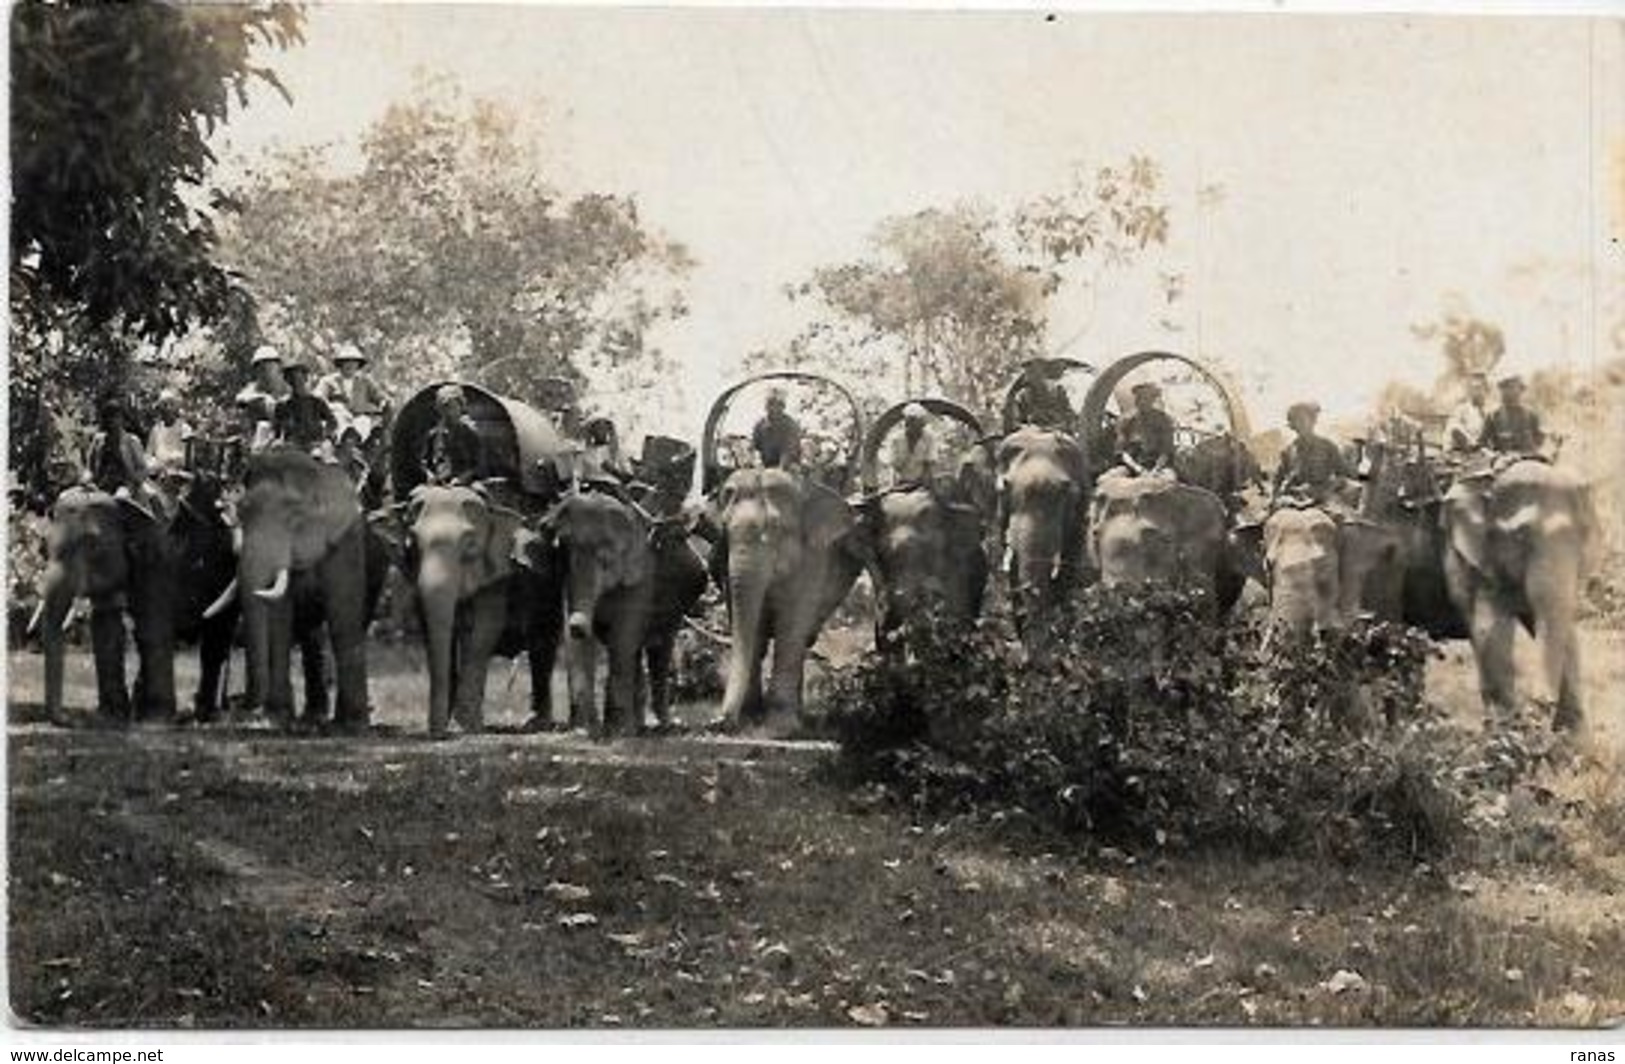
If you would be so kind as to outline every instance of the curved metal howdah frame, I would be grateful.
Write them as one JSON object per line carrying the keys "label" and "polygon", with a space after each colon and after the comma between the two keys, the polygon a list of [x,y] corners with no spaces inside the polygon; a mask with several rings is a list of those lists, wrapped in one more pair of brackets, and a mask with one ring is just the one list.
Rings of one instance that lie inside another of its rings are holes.
{"label": "curved metal howdah frame", "polygon": [[427,478],[421,463],[423,441],[437,419],[435,393],[448,383],[460,386],[466,398],[468,415],[476,424],[494,468],[485,471],[488,475],[512,477],[516,486],[530,494],[549,495],[557,490],[562,478],[558,462],[573,451],[573,446],[549,417],[529,405],[462,381],[439,381],[422,388],[403,404],[395,419],[390,444],[390,473],[396,497],[404,498]]}
{"label": "curved metal howdah frame", "polygon": [[1084,373],[1092,376],[1100,372],[1090,363],[1068,357],[1044,357],[1029,360],[1023,363],[1019,372],[1006,390],[1001,410],[1001,427],[1005,435],[1015,431],[1015,405],[1018,397],[1025,384],[1029,370],[1041,368],[1056,376],[1072,373]]}
{"label": "curved metal howdah frame", "polygon": [[1112,441],[1107,438],[1106,408],[1121,384],[1130,374],[1144,366],[1161,361],[1178,363],[1195,371],[1214,387],[1223,400],[1231,434],[1244,442],[1250,439],[1252,431],[1239,391],[1234,384],[1220,369],[1195,357],[1167,351],[1147,350],[1124,356],[1111,363],[1092,383],[1085,397],[1079,420],[1082,430],[1084,450],[1092,459],[1111,453]]}
{"label": "curved metal howdah frame", "polygon": [[863,416],[857,400],[847,388],[832,378],[812,372],[785,370],[761,373],[742,380],[723,391],[713,403],[705,421],[701,443],[702,492],[708,496],[721,487],[726,471],[719,463],[717,430],[740,392],[754,385],[777,380],[796,381],[833,390],[843,398],[851,411],[852,421],[846,460],[842,468],[841,490],[846,490],[857,472],[864,435]]}
{"label": "curved metal howdah frame", "polygon": [[984,434],[980,420],[968,409],[948,399],[937,397],[922,397],[899,402],[886,409],[878,416],[865,435],[860,455],[860,483],[864,492],[869,495],[879,490],[878,456],[880,447],[889,433],[903,420],[906,407],[916,403],[935,416],[959,422],[968,428],[973,439],[980,440]]}

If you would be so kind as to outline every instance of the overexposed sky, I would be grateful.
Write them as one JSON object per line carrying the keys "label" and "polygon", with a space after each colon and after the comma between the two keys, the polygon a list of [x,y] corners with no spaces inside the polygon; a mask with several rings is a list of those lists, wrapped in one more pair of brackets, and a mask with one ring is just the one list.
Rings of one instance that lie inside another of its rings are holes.
{"label": "overexposed sky", "polygon": [[[999,208],[1064,185],[1072,168],[1146,153],[1162,165],[1173,210],[1172,246],[1153,266],[1188,273],[1182,333],[1164,331],[1154,290],[1136,278],[1103,292],[1094,311],[1063,293],[1051,325],[1055,343],[1089,327],[1068,353],[1097,362],[1152,345],[1213,357],[1244,382],[1255,424],[1268,425],[1291,398],[1315,396],[1334,414],[1364,411],[1385,379],[1431,380],[1438,359],[1408,328],[1437,314],[1446,293],[1457,292],[1507,332],[1510,366],[1607,359],[1609,331],[1625,312],[1625,22],[1580,18],[1168,15],[1000,12],[557,8],[541,6],[344,5],[311,7],[305,47],[273,59],[296,103],[260,92],[218,144],[226,168],[246,166],[270,145],[352,140],[425,69],[450,74],[469,91],[540,110],[555,183],[636,195],[644,220],[685,243],[700,263],[687,284],[692,314],[651,337],[683,367],[682,393],[662,393],[661,406],[689,432],[745,352],[788,340],[800,320],[781,290],[818,266],[862,255],[871,228],[884,217],[968,199]],[[1199,205],[1198,188],[1222,186],[1219,202]]]}

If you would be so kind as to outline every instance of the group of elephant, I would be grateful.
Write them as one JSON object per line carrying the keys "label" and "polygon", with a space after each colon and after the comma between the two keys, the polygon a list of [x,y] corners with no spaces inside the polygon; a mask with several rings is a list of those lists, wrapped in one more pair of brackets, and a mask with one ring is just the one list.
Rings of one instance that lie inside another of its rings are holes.
{"label": "group of elephant", "polygon": [[[1564,469],[1532,459],[1508,463],[1484,481],[1435,492],[1432,466],[1372,445],[1359,514],[1338,520],[1319,510],[1281,508],[1261,524],[1238,522],[1230,502],[1251,458],[1234,435],[1213,437],[1183,454],[1179,477],[1120,475],[1093,441],[1086,399],[1084,430],[1015,424],[990,437],[966,414],[973,437],[948,475],[847,496],[839,486],[792,469],[747,467],[711,477],[698,504],[656,505],[637,487],[570,475],[570,446],[534,413],[512,415],[522,435],[505,475],[462,483],[400,474],[417,444],[396,447],[394,499],[368,512],[345,471],[300,450],[276,446],[251,457],[241,486],[195,476],[168,518],[134,501],[84,487],[67,490],[53,507],[38,629],[45,651],[47,712],[61,710],[65,639],[78,601],[89,599],[99,709],[117,718],[174,718],[176,644],[197,641],[202,662],[194,715],[208,721],[223,707],[225,662],[239,639],[247,652],[247,701],[284,725],[359,733],[369,725],[366,633],[391,566],[415,589],[429,666],[428,733],[479,732],[490,656],[528,654],[533,726],[553,727],[550,679],[561,644],[567,647],[571,726],[620,735],[669,718],[673,644],[712,581],[728,603],[730,651],[720,719],[735,724],[800,713],[806,663],[815,639],[865,571],[876,588],[878,645],[896,647],[907,618],[930,611],[967,619],[981,614],[995,563],[1005,563],[1011,600],[1024,626],[1086,584],[1192,586],[1207,593],[1216,623],[1233,608],[1249,575],[1270,589],[1272,622],[1298,631],[1337,625],[1362,612],[1418,625],[1441,637],[1471,636],[1486,705],[1504,711],[1513,705],[1512,631],[1521,622],[1541,638],[1559,725],[1581,722],[1575,611],[1595,521],[1585,485]],[[140,664],[133,697],[125,685],[126,615],[134,634]],[[289,659],[297,644],[305,673],[303,709],[296,717]],[[866,466],[897,407],[859,436]],[[328,649],[337,697],[329,721]],[[607,657],[605,683],[596,681],[598,649]]]}

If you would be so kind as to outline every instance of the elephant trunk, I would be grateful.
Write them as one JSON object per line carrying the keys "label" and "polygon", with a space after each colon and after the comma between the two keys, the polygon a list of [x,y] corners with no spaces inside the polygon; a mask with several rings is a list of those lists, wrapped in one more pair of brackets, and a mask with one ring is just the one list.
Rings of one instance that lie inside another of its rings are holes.
{"label": "elephant trunk", "polygon": [[593,622],[600,594],[600,581],[590,558],[572,556],[569,562],[566,589],[566,631],[569,640],[567,666],[570,688],[571,716],[574,726],[596,729],[599,723],[597,717],[596,648],[593,642]]}
{"label": "elephant trunk", "polygon": [[459,583],[454,560],[443,557],[440,551],[430,551],[424,555],[419,567],[417,587],[425,631],[425,640],[428,651],[430,680],[429,729],[431,736],[444,735],[448,729],[454,680]]}
{"label": "elephant trunk", "polygon": [[731,624],[731,655],[721,712],[724,720],[738,722],[746,717],[758,715],[762,709],[761,666],[767,635],[763,630],[766,597],[771,576],[769,559],[756,557],[741,550],[734,550],[730,559],[728,580]]}

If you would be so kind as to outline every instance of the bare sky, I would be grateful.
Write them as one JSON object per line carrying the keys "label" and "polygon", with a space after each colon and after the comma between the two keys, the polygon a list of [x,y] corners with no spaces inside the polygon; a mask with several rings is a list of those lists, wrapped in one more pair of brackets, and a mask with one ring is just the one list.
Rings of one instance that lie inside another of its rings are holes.
{"label": "bare sky", "polygon": [[[557,183],[635,194],[645,219],[688,245],[700,264],[688,284],[692,314],[653,337],[684,368],[683,394],[662,392],[661,405],[691,424],[747,351],[787,340],[799,320],[780,290],[818,265],[861,254],[869,230],[885,216],[972,199],[998,208],[1063,185],[1072,166],[1147,153],[1163,166],[1174,211],[1171,248],[1153,265],[1189,274],[1179,333],[1164,331],[1154,290],[1136,277],[1103,292],[1094,310],[1063,295],[1051,327],[1056,343],[1089,326],[1069,353],[1098,362],[1145,346],[1172,347],[1217,359],[1245,382],[1255,423],[1270,424],[1290,398],[1316,396],[1335,414],[1364,410],[1385,379],[1431,380],[1438,360],[1409,333],[1454,291],[1507,332],[1510,366],[1607,359],[1625,288],[1625,23],[1568,17],[1550,19],[1217,15],[1147,16],[1042,14],[360,5],[311,9],[305,48],[275,59],[296,104],[264,94],[233,121],[221,149],[227,166],[245,166],[268,145],[351,139],[412,84],[418,67],[449,73],[471,91],[542,109]],[[1202,186],[1222,186],[1218,202],[1198,203]]]}

